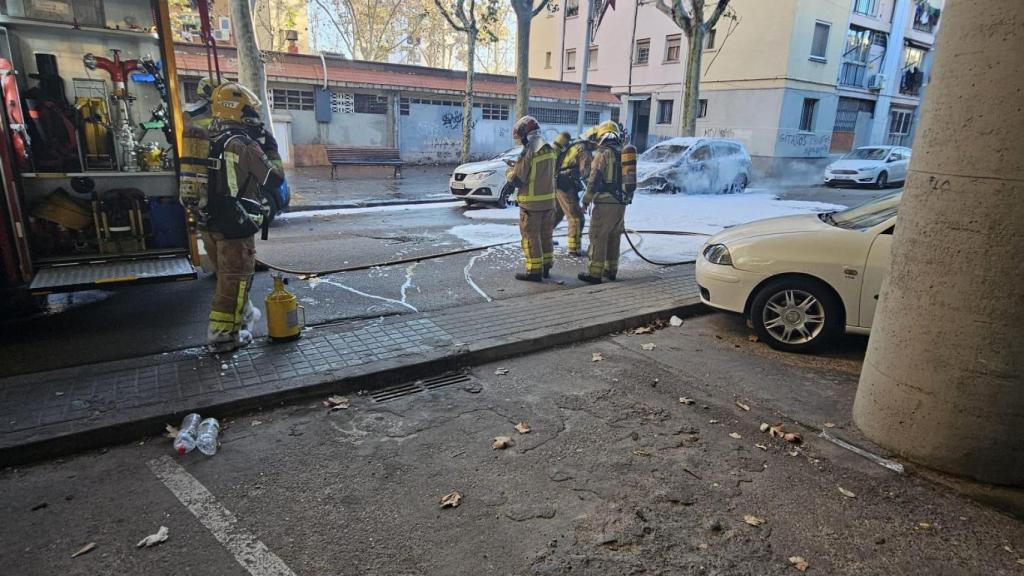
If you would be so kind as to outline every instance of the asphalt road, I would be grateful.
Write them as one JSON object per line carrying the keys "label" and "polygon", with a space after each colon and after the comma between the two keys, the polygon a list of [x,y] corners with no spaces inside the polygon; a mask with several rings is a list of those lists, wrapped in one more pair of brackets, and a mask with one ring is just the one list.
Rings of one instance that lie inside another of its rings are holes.
{"label": "asphalt road", "polygon": [[[112,449],[0,472],[0,563],[17,575],[144,574],[148,576],[217,575],[463,576],[527,574],[620,575],[628,574],[795,575],[794,556],[809,564],[809,574],[978,576],[1016,575],[1024,546],[1024,524],[964,498],[914,473],[900,476],[817,436],[822,430],[873,450],[848,422],[865,340],[851,336],[836,351],[820,356],[783,355],[750,340],[742,319],[713,313],[652,334],[615,336],[474,368],[475,382],[379,403],[347,391],[352,407],[329,414],[317,401],[285,406],[225,421],[219,454],[174,456],[168,438],[131,439]],[[758,431],[762,421],[802,433],[804,443],[796,446]],[[162,526],[169,528],[169,540],[153,548],[137,549],[136,543]],[[458,508],[441,509],[439,500],[456,490],[462,495]],[[491,449],[497,436],[510,436],[513,444],[503,451]],[[91,542],[96,547],[75,559],[70,556]],[[527,435],[513,429],[520,421],[532,428]]]}
{"label": "asphalt road", "polygon": [[[204,274],[196,281],[51,296],[45,311],[0,322],[0,376],[17,374],[191,348],[203,345],[214,277]],[[437,309],[552,290],[562,290],[581,286],[575,275],[584,269],[584,261],[565,257],[564,242],[557,249],[555,276],[545,284],[515,282],[511,275],[521,267],[521,252],[517,244],[411,264],[338,274],[310,281],[293,281],[290,286],[304,306],[309,324],[316,324]],[[258,256],[270,264],[298,270],[320,270],[385,262],[479,245],[484,239],[465,240],[449,233],[454,226],[486,223],[465,218],[467,208],[458,203],[402,208],[391,207],[342,213],[320,212],[290,214],[273,225],[269,242],[258,242]],[[879,191],[795,187],[775,189],[782,199],[809,200],[855,205],[879,195]],[[256,274],[252,292],[253,301],[260,305],[273,286],[269,272]],[[656,268],[626,256],[620,274],[624,277],[652,274]],[[515,225],[516,210],[509,208],[509,220],[498,223],[506,226]],[[265,323],[257,325],[256,337],[265,335]]]}

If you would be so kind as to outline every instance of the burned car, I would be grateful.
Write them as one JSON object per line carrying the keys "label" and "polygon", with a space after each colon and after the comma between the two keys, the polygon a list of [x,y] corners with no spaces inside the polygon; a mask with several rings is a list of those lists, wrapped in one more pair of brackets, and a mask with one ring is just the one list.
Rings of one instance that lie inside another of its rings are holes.
{"label": "burned car", "polygon": [[639,189],[648,192],[699,194],[740,193],[746,188],[750,180],[751,158],[739,141],[723,139],[686,137],[665,140],[650,148],[638,157],[637,176]]}

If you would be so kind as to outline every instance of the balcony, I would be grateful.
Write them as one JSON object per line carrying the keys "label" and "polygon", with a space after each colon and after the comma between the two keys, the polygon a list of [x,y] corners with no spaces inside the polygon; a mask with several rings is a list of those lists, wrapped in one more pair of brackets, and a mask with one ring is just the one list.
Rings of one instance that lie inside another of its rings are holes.
{"label": "balcony", "polygon": [[941,9],[932,6],[927,2],[915,4],[913,16],[913,24],[912,26],[914,30],[930,34],[934,34],[938,24],[941,13]]}
{"label": "balcony", "polygon": [[868,67],[866,63],[847,61],[843,61],[841,66],[838,84],[844,86],[866,89],[868,77],[867,71]]}

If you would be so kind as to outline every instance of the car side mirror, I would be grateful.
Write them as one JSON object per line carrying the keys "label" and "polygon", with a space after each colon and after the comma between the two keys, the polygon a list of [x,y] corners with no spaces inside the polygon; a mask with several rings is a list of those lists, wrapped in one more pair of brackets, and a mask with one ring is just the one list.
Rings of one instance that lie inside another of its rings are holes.
{"label": "car side mirror", "polygon": [[892,163],[896,161],[898,159],[894,158],[891,157],[886,160],[886,163]]}

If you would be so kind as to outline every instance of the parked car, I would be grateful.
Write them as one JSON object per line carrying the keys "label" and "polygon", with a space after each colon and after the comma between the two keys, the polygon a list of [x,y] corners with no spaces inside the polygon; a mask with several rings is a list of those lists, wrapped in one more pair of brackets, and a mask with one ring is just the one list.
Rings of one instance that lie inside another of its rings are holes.
{"label": "parked car", "polygon": [[827,167],[824,176],[824,184],[829,187],[842,184],[859,185],[870,185],[881,189],[893,182],[902,182],[906,179],[911,153],[911,148],[892,146],[866,146],[855,149]]}
{"label": "parked car", "polygon": [[661,192],[695,194],[740,193],[746,188],[750,180],[751,158],[741,143],[735,140],[687,137],[670,139],[657,144],[638,156],[637,172],[638,188],[650,192]]}
{"label": "parked car", "polygon": [[761,340],[774,348],[789,351],[805,351],[821,346],[842,332],[867,334],[871,328],[882,281],[889,267],[891,245],[902,192],[894,192],[855,208],[840,211],[766,219],[732,227],[712,236],[703,247],[696,263],[696,277],[702,301],[709,306],[747,316]]}
{"label": "parked car", "polygon": [[451,193],[454,197],[464,200],[468,206],[478,202],[485,203],[493,203],[502,208],[507,207],[510,202],[514,202],[515,189],[507,180],[506,175],[510,163],[514,163],[522,151],[522,146],[516,146],[489,160],[464,164],[457,167],[450,178],[449,184]]}

